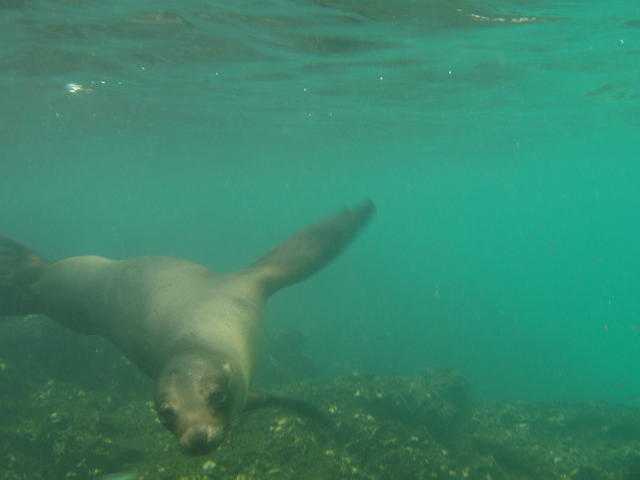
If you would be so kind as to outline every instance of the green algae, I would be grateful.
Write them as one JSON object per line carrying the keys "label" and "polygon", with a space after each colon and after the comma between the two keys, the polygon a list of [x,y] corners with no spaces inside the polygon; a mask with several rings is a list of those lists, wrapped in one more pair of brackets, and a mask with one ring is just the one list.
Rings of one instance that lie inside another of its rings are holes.
{"label": "green algae", "polygon": [[[174,437],[158,423],[151,399],[153,384],[123,360],[118,351],[43,323],[41,334],[20,322],[4,328],[0,379],[0,480],[101,479],[113,472],[137,472],[137,480],[334,480],[421,480],[637,480],[640,476],[640,408],[602,403],[569,404],[520,402],[473,403],[469,384],[456,370],[434,367],[415,377],[381,376],[358,373],[326,379],[309,373],[306,379],[298,367],[305,363],[292,356],[291,337],[280,348],[267,341],[271,369],[280,369],[259,386],[268,391],[270,384],[280,393],[305,400],[320,409],[329,421],[321,422],[282,408],[265,408],[244,413],[219,449],[204,457],[187,457],[179,451]],[[48,347],[59,352],[47,362],[38,357],[38,349]],[[33,351],[22,348],[27,337],[33,342]],[[61,372],[62,368],[75,365],[76,370]],[[287,371],[287,364],[296,366],[293,372]]]}
{"label": "green algae", "polygon": [[288,392],[315,403],[331,419],[328,427],[281,408],[267,408],[244,414],[220,449],[205,457],[193,458],[181,455],[173,437],[157,423],[150,401],[136,393],[85,390],[70,384],[49,379],[23,399],[1,397],[6,418],[0,426],[0,457],[8,460],[0,473],[0,480],[60,478],[69,479],[101,479],[108,471],[136,471],[139,479],[228,480],[287,479],[481,479],[485,480],[514,479],[632,480],[640,470],[640,422],[637,408],[605,404],[539,404],[520,402],[475,405],[470,402],[467,383],[455,370],[433,369],[418,377],[384,377],[355,374],[331,380],[290,383]]}

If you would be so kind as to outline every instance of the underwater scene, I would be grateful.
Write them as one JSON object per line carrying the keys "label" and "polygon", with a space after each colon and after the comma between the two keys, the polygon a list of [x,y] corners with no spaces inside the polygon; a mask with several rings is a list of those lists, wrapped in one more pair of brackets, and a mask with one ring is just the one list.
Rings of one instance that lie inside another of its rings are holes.
{"label": "underwater scene", "polygon": [[0,427],[0,480],[553,480],[640,480],[640,220],[640,3],[630,0],[217,0],[0,0]]}

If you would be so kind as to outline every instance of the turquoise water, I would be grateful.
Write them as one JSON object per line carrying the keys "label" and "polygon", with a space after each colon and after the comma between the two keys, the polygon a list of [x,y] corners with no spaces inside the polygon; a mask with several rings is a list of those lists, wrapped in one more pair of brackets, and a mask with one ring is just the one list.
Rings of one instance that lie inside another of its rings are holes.
{"label": "turquoise water", "polygon": [[122,258],[154,253],[189,258],[224,273],[250,264],[287,233],[369,196],[379,206],[375,219],[348,252],[318,276],[273,297],[267,312],[266,329],[297,328],[307,334],[309,353],[333,375],[355,370],[386,374],[413,374],[435,364],[456,367],[469,379],[477,399],[606,400],[635,403],[640,386],[636,368],[640,354],[640,263],[638,243],[640,96],[640,8],[635,1],[338,1],[160,1],[116,2],[8,0],[0,4],[0,136],[3,147],[0,180],[0,229],[52,259],[90,253]]}

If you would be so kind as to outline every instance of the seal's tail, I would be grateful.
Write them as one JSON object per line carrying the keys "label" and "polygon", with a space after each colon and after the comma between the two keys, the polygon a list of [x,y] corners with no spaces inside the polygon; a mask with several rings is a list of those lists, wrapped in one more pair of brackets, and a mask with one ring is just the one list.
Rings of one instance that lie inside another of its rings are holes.
{"label": "seal's tail", "polygon": [[256,275],[268,296],[281,288],[301,281],[317,272],[334,258],[351,242],[358,232],[368,221],[375,209],[373,202],[369,201],[354,209],[346,209],[338,215],[322,220],[298,232],[287,238],[245,272]]}
{"label": "seal's tail", "polygon": [[15,315],[22,315],[34,313],[35,284],[46,262],[44,259],[28,248],[1,234],[0,235],[0,315],[4,316]]}

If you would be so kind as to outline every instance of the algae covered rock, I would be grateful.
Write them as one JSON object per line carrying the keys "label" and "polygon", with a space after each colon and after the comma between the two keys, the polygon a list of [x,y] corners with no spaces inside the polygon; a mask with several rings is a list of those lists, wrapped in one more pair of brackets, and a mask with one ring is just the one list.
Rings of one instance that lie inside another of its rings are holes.
{"label": "algae covered rock", "polygon": [[[328,480],[640,480],[640,408],[602,403],[573,404],[518,402],[483,403],[471,402],[469,384],[457,370],[433,367],[416,376],[383,376],[355,373],[336,378],[321,378],[313,368],[305,374],[303,348],[304,339],[293,331],[276,338],[274,358],[280,361],[278,373],[261,386],[309,402],[322,416],[307,416],[282,408],[266,408],[245,413],[233,426],[228,439],[210,456],[196,459],[182,455],[168,432],[157,422],[147,391],[153,387],[145,379],[137,377],[124,359],[104,347],[49,330],[46,325],[35,323],[6,325],[0,362],[0,412],[0,480],[97,479],[114,472],[136,472],[138,480]],[[48,353],[29,353],[13,345],[25,345],[28,340],[49,349]],[[76,369],[60,373],[73,361]]]}

